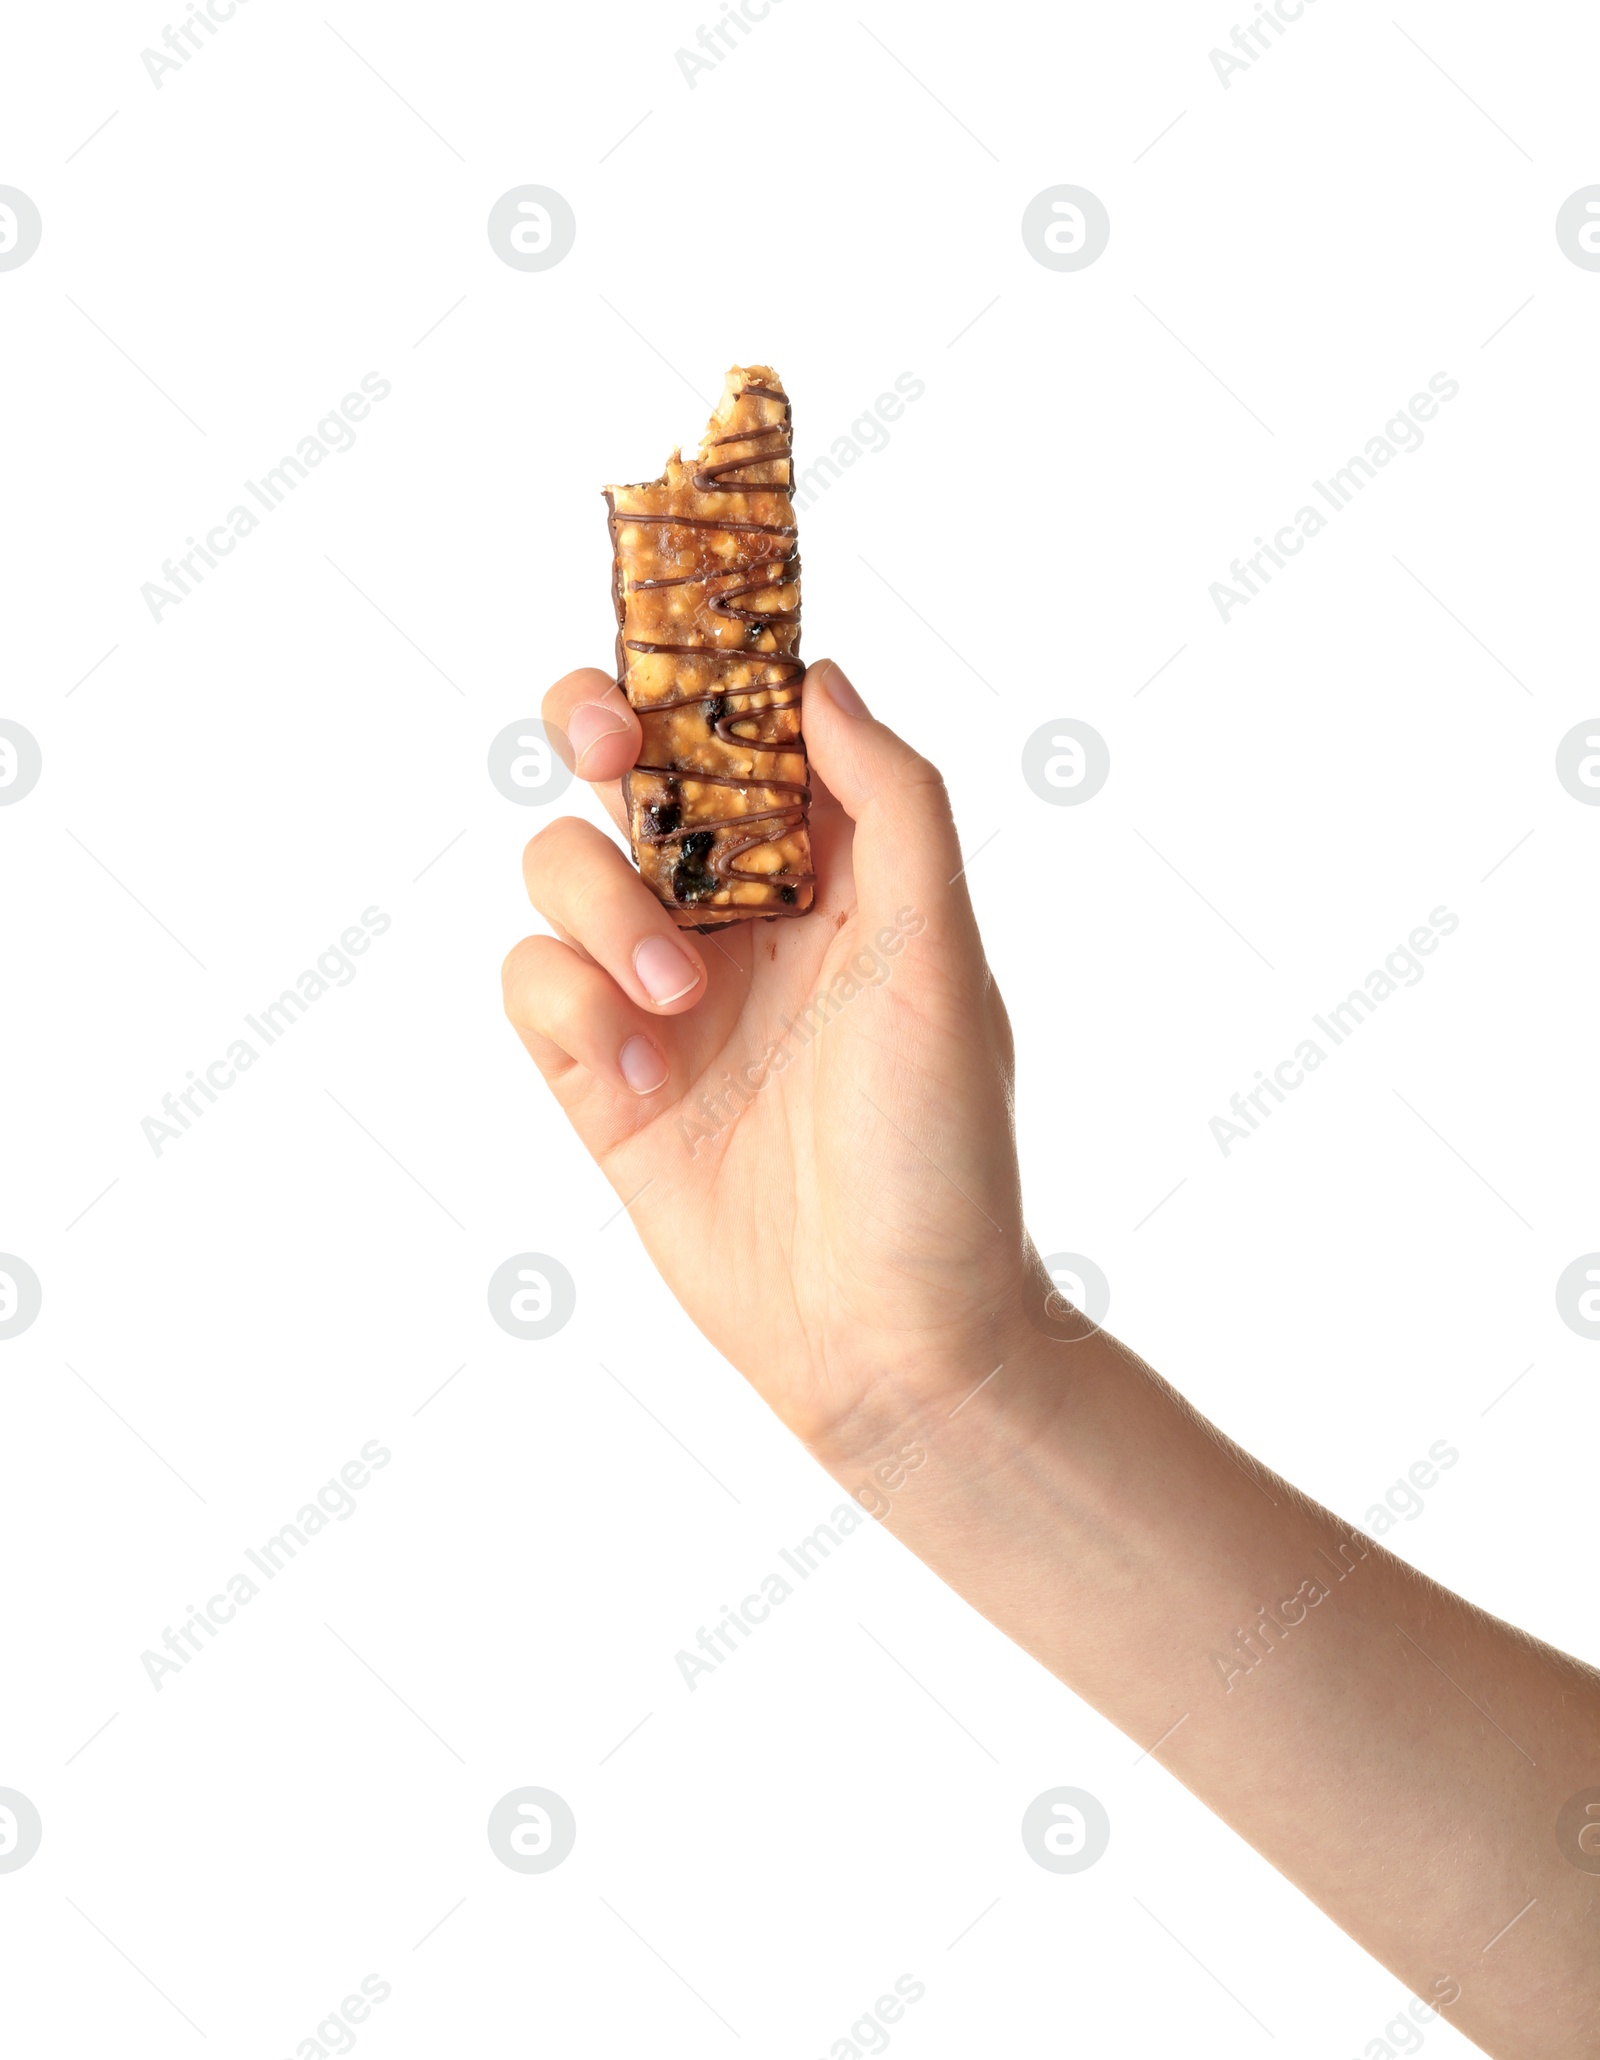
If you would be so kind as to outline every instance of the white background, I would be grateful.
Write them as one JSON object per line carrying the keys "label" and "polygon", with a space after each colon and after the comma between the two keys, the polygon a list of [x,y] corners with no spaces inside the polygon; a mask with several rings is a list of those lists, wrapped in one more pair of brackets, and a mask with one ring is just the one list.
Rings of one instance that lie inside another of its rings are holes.
{"label": "white background", "polygon": [[[499,961],[529,926],[517,855],[545,812],[504,801],[484,774],[488,740],[613,638],[601,482],[652,476],[736,359],[780,369],[808,463],[908,371],[927,392],[803,517],[807,652],[843,659],[873,706],[947,768],[986,938],[1018,1032],[1020,1141],[1035,1240],[1105,1269],[1114,1327],[1259,1455],[1355,1520],[1439,1438],[1462,1456],[1386,1543],[1489,1607],[1594,1659],[1588,1508],[1597,1352],[1558,1319],[1555,1278],[1600,1239],[1594,1195],[1594,860],[1600,820],[1556,783],[1556,742],[1600,706],[1592,649],[1597,275],[1557,249],[1556,207],[1591,181],[1598,27],[1583,9],[1322,0],[1226,90],[1207,58],[1233,26],[1227,7],[854,9],[787,0],[692,90],[674,60],[696,10],[251,1],[158,91],[139,59],[162,14],[92,3],[15,14],[0,97],[1,177],[38,203],[43,245],[0,283],[5,352],[5,714],[40,740],[41,784],[1,817],[7,1080],[0,1242],[41,1276],[43,1314],[0,1351],[5,1646],[0,1779],[39,1806],[44,1845],[0,1886],[6,2042],[33,2055],[293,2054],[369,1972],[394,1990],[358,2033],[372,2053],[827,2054],[901,1973],[927,1986],[892,2036],[907,2055],[1284,2051],[1349,2060],[1395,2016],[1401,1990],[1148,1759],[869,1527],[691,1695],[673,1657],[841,1498],[680,1316],[499,1014]],[[1461,919],[1425,971],[1226,1159],[1207,1125],[1440,903]],[[1272,586],[1223,625],[1207,590],[1441,370],[1461,393]],[[337,1522],[158,1693],[139,1659],[373,1437],[394,1455]],[[337,989],[158,1158],[140,1124],[372,904],[393,923]],[[203,585],[154,623],[139,590],[373,370],[392,395]],[[1042,1872],[1017,1835],[1026,1803],[1055,1785],[1087,1787],[1111,1813],[1111,1850],[1083,1875]],[[578,1283],[575,1319],[535,1346],[491,1323],[487,1276],[520,1250],[555,1254]],[[551,1874],[508,1872],[483,1832],[496,1798],[532,1783],[572,1803],[577,1849]],[[1089,806],[1049,808],[1021,780],[1023,741],[1065,715],[1107,738],[1112,777]],[[484,234],[494,199],[533,181],[571,201],[577,246],[549,272],[508,269]],[[1047,271],[1022,246],[1023,206],[1062,181],[1102,197],[1112,241],[1089,270]]]}

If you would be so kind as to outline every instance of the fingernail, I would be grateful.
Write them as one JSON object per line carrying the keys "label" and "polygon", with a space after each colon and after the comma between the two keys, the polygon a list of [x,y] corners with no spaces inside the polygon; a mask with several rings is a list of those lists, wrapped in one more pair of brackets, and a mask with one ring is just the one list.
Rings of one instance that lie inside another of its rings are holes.
{"label": "fingernail", "polygon": [[869,714],[866,704],[848,679],[833,661],[824,661],[820,669],[822,683],[829,697],[842,712],[853,717],[863,717]]}
{"label": "fingernail", "polygon": [[665,1005],[690,992],[701,979],[700,971],[684,952],[665,937],[651,937],[639,945],[634,954],[634,969],[643,987],[656,1004]]}
{"label": "fingernail", "polygon": [[581,703],[571,711],[567,726],[567,733],[573,748],[575,764],[580,767],[587,753],[604,738],[624,732],[629,726],[625,717],[619,712],[600,703]]}
{"label": "fingernail", "polygon": [[668,1078],[668,1068],[665,1059],[654,1043],[644,1035],[635,1035],[626,1042],[619,1052],[618,1060],[619,1068],[628,1087],[637,1095],[647,1095],[659,1089]]}

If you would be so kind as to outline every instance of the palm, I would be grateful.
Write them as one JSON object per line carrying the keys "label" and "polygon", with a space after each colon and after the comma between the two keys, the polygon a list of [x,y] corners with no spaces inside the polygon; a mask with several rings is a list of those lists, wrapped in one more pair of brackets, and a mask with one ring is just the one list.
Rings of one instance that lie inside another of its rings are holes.
{"label": "palm", "polygon": [[[692,1012],[669,1023],[673,1080],[646,1103],[576,1067],[554,1082],[568,1114],[625,1203],[655,1263],[699,1328],[801,1430],[838,1421],[884,1364],[949,1365],[952,1378],[983,1378],[987,1315],[1015,1280],[1021,1237],[1007,1103],[1010,1042],[997,996],[982,982],[940,982],[930,978],[927,917],[910,909],[902,927],[857,912],[851,823],[835,802],[821,802],[812,819],[822,891],[806,919],[742,926],[705,937],[709,989]],[[875,948],[885,926],[894,931],[895,954]]]}

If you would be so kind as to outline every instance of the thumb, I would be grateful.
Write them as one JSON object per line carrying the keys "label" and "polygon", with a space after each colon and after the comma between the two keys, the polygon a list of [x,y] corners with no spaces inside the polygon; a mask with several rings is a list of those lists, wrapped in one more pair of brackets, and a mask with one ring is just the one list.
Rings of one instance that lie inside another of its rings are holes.
{"label": "thumb", "polygon": [[864,924],[872,929],[909,903],[938,930],[976,948],[977,932],[966,889],[961,851],[944,782],[937,768],[892,730],[872,717],[858,692],[834,660],[813,661],[803,683],[802,726],[809,761],[855,826],[852,859],[859,910]]}

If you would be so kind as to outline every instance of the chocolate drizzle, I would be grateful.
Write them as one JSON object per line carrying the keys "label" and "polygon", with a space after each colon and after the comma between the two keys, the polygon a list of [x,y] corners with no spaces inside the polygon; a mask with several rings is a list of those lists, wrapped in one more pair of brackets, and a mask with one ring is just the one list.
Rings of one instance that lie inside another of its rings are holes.
{"label": "chocolate drizzle", "polygon": [[[606,492],[615,565],[618,682],[650,732],[651,715],[703,707],[706,741],[760,753],[804,753],[796,712],[805,665],[798,655],[800,608],[745,606],[753,597],[799,583],[800,567],[795,525],[710,516],[618,513],[614,491]],[[680,753],[673,764],[641,760],[623,782],[637,847],[677,847],[669,877],[672,906],[732,920],[748,915],[797,915],[806,912],[798,890],[814,885],[815,873],[797,870],[759,871],[737,861],[804,828],[811,789],[803,780],[702,771]],[[782,419],[707,439],[689,482],[697,493],[739,499],[791,493],[793,486],[793,431],[788,397],[776,387],[747,382],[740,393],[782,403]],[[674,588],[700,589],[695,619],[743,625],[740,642],[661,642],[626,636],[626,596]],[[692,572],[624,584],[619,529],[647,523],[662,528],[662,555],[671,554],[673,529],[684,533],[677,561],[695,564]],[[702,690],[637,699],[630,683],[634,657],[689,660],[683,671],[712,673]],[[681,784],[731,789],[766,804],[726,816],[685,816]],[[737,883],[756,883],[773,890],[773,900],[715,902],[716,893]],[[634,810],[633,782],[660,786],[660,796]],[[716,675],[759,666],[761,676],[737,686]],[[738,554],[731,558],[716,552],[716,539],[737,540]]]}

